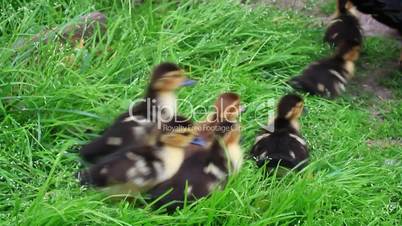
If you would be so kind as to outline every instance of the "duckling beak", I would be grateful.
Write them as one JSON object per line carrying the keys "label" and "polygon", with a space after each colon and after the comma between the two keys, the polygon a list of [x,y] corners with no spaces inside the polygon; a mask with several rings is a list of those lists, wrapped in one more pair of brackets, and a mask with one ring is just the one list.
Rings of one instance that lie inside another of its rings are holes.
{"label": "duckling beak", "polygon": [[192,144],[205,147],[206,146],[206,142],[203,138],[199,137],[195,137],[192,141],[191,144]]}
{"label": "duckling beak", "polygon": [[198,81],[187,79],[181,83],[180,86],[191,86],[196,84],[197,82]]}
{"label": "duckling beak", "polygon": [[307,115],[308,113],[308,108],[304,106],[303,109],[302,115],[303,113],[303,115]]}

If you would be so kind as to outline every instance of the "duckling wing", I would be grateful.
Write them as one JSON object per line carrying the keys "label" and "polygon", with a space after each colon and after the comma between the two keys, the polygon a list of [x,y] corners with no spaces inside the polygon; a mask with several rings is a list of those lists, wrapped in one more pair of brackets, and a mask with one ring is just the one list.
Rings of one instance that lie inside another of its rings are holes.
{"label": "duckling wing", "polygon": [[339,72],[343,72],[344,70],[342,67],[343,62],[340,62],[336,59],[328,58],[311,64],[308,68],[303,71],[302,75],[292,78],[289,83],[295,89],[304,91],[314,95],[318,95],[326,97],[334,97],[339,94],[338,83],[342,83],[344,85],[344,81],[339,81],[338,78],[333,75],[333,71]]}
{"label": "duckling wing", "polygon": [[139,191],[146,189],[154,184],[157,177],[155,166],[160,160],[151,154],[155,150],[151,147],[142,147],[141,150],[130,151],[130,148],[136,149],[138,148],[128,147],[104,158],[94,165],[85,170],[80,173],[80,180],[81,184],[91,185],[97,187],[109,187],[109,186],[130,188],[133,191]]}
{"label": "duckling wing", "polygon": [[332,20],[325,33],[324,41],[328,43],[332,46],[339,46],[342,42],[349,41],[354,41],[361,44],[363,39],[360,25],[358,19],[352,15],[344,14]]}
{"label": "duckling wing", "polygon": [[149,192],[150,198],[155,201],[156,199],[155,208],[160,208],[165,205],[169,212],[171,212],[178,208],[182,207],[185,199],[192,201],[207,196],[212,191],[216,184],[217,178],[212,174],[204,172],[209,163],[209,152],[204,151],[200,151],[193,154],[185,160],[176,174],[170,179],[158,185]]}
{"label": "duckling wing", "polygon": [[306,145],[301,143],[296,139],[289,134],[291,133],[275,133],[270,136],[264,138],[257,142],[253,147],[251,152],[255,161],[256,161],[258,167],[261,167],[266,164],[266,166],[270,168],[274,168],[280,165],[287,168],[291,169],[296,167],[301,164],[308,159],[308,154]]}
{"label": "duckling wing", "polygon": [[138,116],[140,120],[135,120],[131,119],[128,113],[124,113],[108,128],[104,131],[102,135],[94,140],[83,146],[80,151],[80,155],[86,162],[94,163],[98,160],[124,147],[134,145],[140,146],[145,144],[150,133],[154,130],[155,124],[150,121],[147,121],[143,116]]}

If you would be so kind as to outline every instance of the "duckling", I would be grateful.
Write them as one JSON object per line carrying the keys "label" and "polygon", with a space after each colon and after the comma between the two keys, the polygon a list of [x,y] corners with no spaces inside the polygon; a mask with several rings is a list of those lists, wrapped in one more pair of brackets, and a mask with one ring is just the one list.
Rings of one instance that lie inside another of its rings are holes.
{"label": "duckling", "polygon": [[177,208],[181,208],[184,204],[186,200],[191,202],[207,196],[215,190],[224,186],[229,175],[233,175],[238,173],[242,165],[243,157],[239,143],[240,135],[240,127],[236,123],[226,122],[219,123],[219,126],[226,129],[218,131],[210,147],[205,151],[196,151],[186,158],[175,176],[168,180],[158,185],[148,193],[151,199],[155,201],[154,207],[159,208],[166,205],[167,212],[172,212]]}
{"label": "duckling", "polygon": [[152,188],[153,186],[169,179],[176,174],[184,159],[185,151],[185,147],[193,140],[195,132],[192,122],[187,119],[178,116],[177,120],[174,120],[164,125],[155,145],[131,146],[127,146],[105,157],[87,169],[79,173],[79,179],[82,185],[90,185],[97,187],[110,194],[121,195],[134,195]]}
{"label": "duckling", "polygon": [[354,75],[354,69],[355,65],[354,62],[358,59],[360,52],[360,45],[356,42],[343,42],[337,49],[335,55],[329,58],[318,61],[311,64],[302,72],[302,75],[293,78],[288,82],[292,87],[309,93],[315,95],[319,95],[331,98],[333,98],[341,94],[345,89],[347,83]]}
{"label": "duckling", "polygon": [[143,100],[135,105],[126,112],[120,115],[110,127],[105,130],[101,136],[83,146],[80,152],[81,157],[88,162],[93,163],[97,160],[125,146],[129,146],[134,144],[139,145],[153,141],[148,137],[152,132],[159,131],[154,128],[165,121],[169,121],[176,113],[176,96],[174,92],[180,87],[194,84],[195,81],[186,78],[183,71],[176,65],[172,63],[162,63],[156,67],[153,71],[149,87]]}
{"label": "duckling", "polygon": [[196,127],[198,132],[196,139],[187,147],[186,152],[187,154],[191,154],[193,151],[197,151],[201,150],[200,146],[207,148],[211,145],[213,141],[215,136],[216,130],[220,129],[218,126],[220,122],[227,121],[232,122],[236,122],[239,115],[244,108],[240,104],[240,97],[237,93],[227,92],[218,96],[215,102],[214,107],[215,111],[210,114],[205,121],[198,123]]}
{"label": "duckling", "polygon": [[299,132],[300,129],[298,120],[303,111],[304,105],[303,99],[297,95],[290,94],[281,98],[281,99],[277,107],[277,114],[274,120],[274,130],[270,131],[266,129],[263,129],[262,133],[257,137],[254,145],[251,150],[251,154],[257,165],[259,167],[266,165],[268,168],[268,172],[272,172],[272,169],[277,167],[278,165],[289,169],[302,170],[308,163],[309,154],[306,142],[301,136]]}
{"label": "duckling", "polygon": [[337,7],[336,18],[332,19],[327,29],[324,37],[324,41],[328,43],[332,46],[339,46],[343,42],[348,41],[352,41],[357,43],[361,46],[363,40],[362,35],[361,27],[357,18],[348,10],[351,6],[349,5],[347,0],[337,0],[338,5]]}
{"label": "duckling", "polygon": [[[198,135],[207,140],[208,145],[190,145],[186,150],[186,156],[182,165],[176,175],[169,180],[162,183],[157,186],[149,192],[151,199],[156,200],[155,207],[160,207],[166,204],[171,203],[166,209],[170,212],[183,205],[184,200],[192,201],[207,196],[217,188],[224,186],[228,176],[233,175],[238,173],[243,163],[243,156],[239,142],[240,138],[240,126],[238,122],[238,118],[242,110],[240,103],[240,96],[234,93],[224,93],[217,98],[215,105],[216,111],[207,118],[209,119],[197,126]],[[202,130],[200,132],[200,125]]]}

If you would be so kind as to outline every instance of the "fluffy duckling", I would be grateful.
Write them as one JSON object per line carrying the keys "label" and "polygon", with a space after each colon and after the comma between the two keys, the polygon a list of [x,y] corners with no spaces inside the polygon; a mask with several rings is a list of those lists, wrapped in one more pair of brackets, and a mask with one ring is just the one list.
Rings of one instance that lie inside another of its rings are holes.
{"label": "fluffy duckling", "polygon": [[206,148],[210,147],[215,137],[215,133],[220,129],[219,124],[225,121],[230,122],[237,122],[237,119],[241,112],[244,110],[242,106],[240,106],[240,97],[237,93],[227,92],[218,96],[215,102],[214,107],[214,112],[209,115],[206,120],[197,124],[197,129],[198,133],[196,138],[187,148],[186,154],[190,154],[194,151],[198,151],[203,149],[199,146]]}
{"label": "fluffy duckling", "polygon": [[91,185],[100,188],[109,194],[122,195],[134,195],[137,193],[145,191],[160,183],[169,179],[176,174],[184,159],[185,151],[185,147],[193,140],[195,132],[193,125],[189,120],[178,116],[177,120],[171,122],[164,125],[155,145],[133,146],[127,146],[106,157],[79,174],[79,179],[82,185]]}
{"label": "fluffy duckling", "polygon": [[352,41],[361,45],[363,40],[362,35],[361,27],[358,20],[347,8],[351,8],[351,6],[347,0],[337,0],[337,7],[336,18],[332,19],[327,29],[324,37],[324,41],[334,46],[339,46],[343,42],[348,41]]}
{"label": "fluffy duckling", "polygon": [[181,69],[176,65],[172,63],[162,63],[156,67],[153,71],[150,84],[143,100],[135,105],[126,112],[119,116],[111,126],[105,130],[101,136],[82,147],[80,154],[82,158],[88,162],[93,163],[97,160],[123,147],[133,145],[139,145],[150,142],[149,135],[156,131],[154,127],[162,122],[171,120],[176,113],[176,97],[175,92],[179,87],[193,84],[194,80],[188,80]]}
{"label": "fluffy duckling", "polygon": [[166,205],[168,213],[178,208],[182,207],[186,200],[190,202],[207,196],[216,189],[223,186],[227,180],[228,175],[235,174],[239,171],[242,164],[243,158],[239,143],[240,135],[240,128],[238,124],[225,121],[220,123],[219,126],[224,129],[216,132],[216,137],[213,141],[211,146],[205,151],[196,151],[186,158],[176,175],[169,180],[160,184],[149,192],[151,199],[156,200],[155,207],[159,208]]}
{"label": "fluffy duckling", "polygon": [[240,103],[240,96],[235,93],[223,93],[217,99],[215,103],[215,112],[209,115],[207,120],[197,125],[197,134],[203,141],[203,145],[197,144],[193,144],[186,148],[186,157],[182,165],[175,176],[157,186],[149,192],[151,198],[157,200],[154,207],[159,207],[168,204],[167,209],[170,212],[183,205],[185,200],[192,201],[207,196],[217,188],[223,186],[227,179],[228,175],[237,173],[240,169],[243,162],[243,156],[239,142],[240,138],[240,127],[238,122],[238,118],[242,110]]}
{"label": "fluffy duckling", "polygon": [[333,98],[341,94],[345,89],[347,83],[354,75],[355,62],[358,58],[360,53],[360,44],[356,42],[344,42],[338,47],[334,56],[313,63],[306,69],[302,73],[302,75],[292,78],[289,82],[292,87],[309,93],[315,95],[320,95],[326,97]]}
{"label": "fluffy duckling", "polygon": [[251,150],[251,154],[257,165],[259,167],[266,165],[270,171],[278,166],[278,165],[289,169],[295,169],[299,170],[306,167],[309,156],[308,148],[305,141],[301,136],[299,132],[299,124],[298,120],[303,111],[304,105],[303,99],[299,96],[290,94],[282,97],[277,107],[277,114],[274,121],[273,132],[263,128],[262,134],[257,137],[254,145]]}

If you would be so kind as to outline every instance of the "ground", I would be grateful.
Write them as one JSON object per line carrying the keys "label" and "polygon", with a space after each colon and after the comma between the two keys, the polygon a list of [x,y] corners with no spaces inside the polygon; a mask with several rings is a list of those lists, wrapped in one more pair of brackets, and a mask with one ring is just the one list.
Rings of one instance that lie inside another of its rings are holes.
{"label": "ground", "polygon": [[[308,1],[308,9],[321,9],[308,13],[283,7],[278,9],[269,4],[239,4],[234,1],[191,1],[179,4],[169,1],[133,5],[131,1],[53,1],[1,3],[0,42],[2,56],[0,60],[0,211],[0,225],[85,225],[92,224],[143,225],[197,224],[228,225],[401,225],[402,213],[402,140],[401,73],[397,72],[398,44],[392,40],[380,38],[368,38],[358,64],[356,76],[344,95],[334,100],[328,100],[312,96],[304,96],[309,113],[301,119],[302,133],[308,142],[311,152],[311,163],[304,172],[280,178],[264,178],[261,172],[247,159],[240,174],[231,178],[225,189],[169,215],[160,210],[152,210],[151,204],[140,198],[133,202],[114,202],[104,194],[79,186],[74,175],[82,165],[77,155],[79,147],[97,134],[134,100],[141,95],[153,65],[166,60],[176,62],[186,69],[190,77],[199,80],[197,87],[180,90],[179,97],[197,105],[210,106],[218,94],[224,91],[238,91],[249,110],[242,116],[242,146],[246,156],[259,128],[257,122],[266,123],[268,112],[273,110],[271,105],[262,109],[257,107],[267,101],[274,101],[291,90],[285,81],[301,72],[304,67],[313,61],[329,55],[333,51],[322,42],[324,28],[318,17],[325,17],[333,11],[333,5]],[[66,22],[78,15],[96,10],[104,12],[108,18],[108,33],[85,42],[85,48],[75,48],[53,42],[39,45],[22,58],[21,51],[14,49],[13,44],[17,40]],[[189,110],[182,105],[180,112],[189,115]]]}

